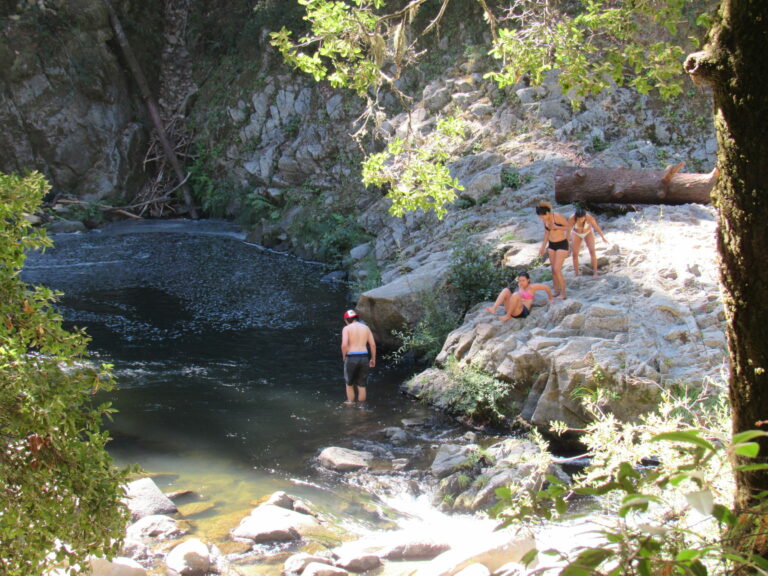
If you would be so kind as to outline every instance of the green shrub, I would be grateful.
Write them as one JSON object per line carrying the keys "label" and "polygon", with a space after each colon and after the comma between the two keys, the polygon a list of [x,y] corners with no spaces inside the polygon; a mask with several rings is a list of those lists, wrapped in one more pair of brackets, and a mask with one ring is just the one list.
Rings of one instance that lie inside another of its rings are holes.
{"label": "green shrub", "polygon": [[476,303],[494,299],[505,282],[505,272],[495,261],[492,248],[489,244],[465,239],[455,246],[452,254],[448,282],[451,289],[455,294],[461,307],[466,310]]}
{"label": "green shrub", "polygon": [[449,333],[457,328],[461,319],[461,313],[455,310],[447,296],[426,293],[421,297],[424,308],[422,319],[416,324],[414,328],[401,331],[393,331],[393,335],[401,341],[401,345],[396,351],[389,355],[390,360],[400,361],[409,353],[422,360],[431,361],[438,355]]}
{"label": "green shrub", "polygon": [[371,239],[369,235],[358,225],[353,216],[336,213],[329,213],[319,209],[306,212],[308,218],[298,221],[290,227],[291,234],[302,241],[310,247],[316,258],[335,267],[343,265],[344,259],[352,248]]}
{"label": "green shrub", "polygon": [[367,256],[363,262],[363,268],[366,273],[364,279],[358,280],[353,284],[353,290],[357,293],[361,294],[380,286],[382,282],[381,277],[381,271],[375,257],[372,253]]}
{"label": "green shrub", "polygon": [[444,368],[451,378],[451,385],[448,389],[443,391],[443,397],[446,401],[450,412],[463,415],[477,423],[502,424],[505,420],[503,402],[511,390],[511,385],[470,366],[461,366],[455,359],[451,358]]}
{"label": "green shrub", "polygon": [[19,279],[26,251],[49,247],[53,244],[42,229],[33,229],[24,215],[34,211],[49,188],[42,175],[34,173],[24,178],[0,173],[0,316],[0,367],[0,573],[7,576],[24,576],[47,573],[54,566],[85,566],[89,555],[117,555],[128,519],[120,487],[125,481],[127,472],[116,469],[105,448],[110,437],[101,429],[102,419],[113,412],[109,405],[93,403],[93,393],[114,388],[108,366],[90,363],[87,353],[88,337],[81,331],[65,331],[62,317],[53,309],[57,295],[45,288],[29,286]]}
{"label": "green shrub", "polygon": [[[521,520],[555,519],[567,511],[569,502],[577,498],[598,498],[606,521],[602,523],[597,540],[568,552],[552,550],[541,553],[557,555],[566,565],[561,574],[622,574],[635,575],[668,574],[764,574],[768,572],[768,560],[754,552],[765,549],[765,511],[768,507],[767,492],[756,495],[754,510],[737,510],[734,506],[734,460],[757,457],[759,452],[757,440],[768,436],[764,431],[746,431],[732,436],[725,386],[706,382],[692,393],[689,389],[666,391],[657,411],[641,416],[638,422],[622,423],[611,414],[603,414],[599,404],[585,398],[585,406],[594,419],[580,439],[587,448],[591,463],[568,484],[553,476],[548,476],[549,486],[543,491],[528,490],[516,484],[499,489],[500,503],[491,512],[507,524]],[[739,467],[744,470],[766,468],[764,457]],[[564,424],[555,422],[555,432],[567,430]]]}
{"label": "green shrub", "polygon": [[531,175],[522,176],[520,173],[518,168],[506,166],[502,169],[501,176],[501,182],[502,186],[514,189],[518,188],[525,184],[529,183],[531,180]]}

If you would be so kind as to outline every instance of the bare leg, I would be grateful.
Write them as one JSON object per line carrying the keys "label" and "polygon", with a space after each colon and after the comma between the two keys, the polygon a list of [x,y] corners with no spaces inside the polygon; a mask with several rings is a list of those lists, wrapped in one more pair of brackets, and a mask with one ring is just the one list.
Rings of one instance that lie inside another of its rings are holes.
{"label": "bare leg", "polygon": [[506,309],[506,302],[511,298],[512,294],[511,290],[508,288],[504,288],[500,293],[492,307],[486,307],[487,311],[495,315],[498,307],[503,305]]}
{"label": "bare leg", "polygon": [[559,293],[558,297],[562,299],[566,299],[566,292],[565,281],[562,272],[562,265],[568,254],[566,250],[558,250],[556,251],[550,250],[550,260],[552,264],[553,284]]}
{"label": "bare leg", "polygon": [[582,243],[582,239],[578,235],[574,234],[573,237],[572,255],[572,259],[575,277],[580,275],[579,262],[579,253]]}
{"label": "bare leg", "polygon": [[366,387],[358,386],[357,389],[358,395],[358,399],[357,397],[359,403],[365,402],[367,397],[367,391]]}
{"label": "bare leg", "polygon": [[553,290],[555,296],[560,296],[560,283],[557,269],[556,265],[557,261],[557,251],[549,249],[548,254],[551,267],[552,276]]}
{"label": "bare leg", "polygon": [[518,316],[522,311],[523,306],[521,297],[518,293],[513,293],[510,298],[506,300],[505,307],[506,313],[501,319],[502,323],[503,322],[507,321],[514,317]]}
{"label": "bare leg", "polygon": [[595,246],[595,236],[593,232],[585,238],[586,242],[590,255],[593,272],[593,278],[597,278],[598,274],[597,260]]}
{"label": "bare leg", "polygon": [[355,402],[355,393],[354,386],[348,386],[348,385],[344,388],[346,388],[346,395],[347,399],[346,404],[351,404]]}

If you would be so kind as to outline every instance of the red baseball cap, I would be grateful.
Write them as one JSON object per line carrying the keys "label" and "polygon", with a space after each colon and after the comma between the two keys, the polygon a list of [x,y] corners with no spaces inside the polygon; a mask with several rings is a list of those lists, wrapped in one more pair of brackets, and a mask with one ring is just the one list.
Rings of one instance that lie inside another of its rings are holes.
{"label": "red baseball cap", "polygon": [[344,319],[347,319],[356,318],[358,315],[355,311],[350,309],[351,310],[347,310],[344,314]]}

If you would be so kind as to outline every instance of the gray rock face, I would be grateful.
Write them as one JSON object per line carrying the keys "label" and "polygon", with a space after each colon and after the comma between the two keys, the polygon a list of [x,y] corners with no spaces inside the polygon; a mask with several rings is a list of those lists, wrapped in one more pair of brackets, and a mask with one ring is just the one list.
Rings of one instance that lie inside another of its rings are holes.
{"label": "gray rock face", "polygon": [[448,444],[444,444],[439,449],[431,466],[431,472],[437,478],[443,478],[462,468],[470,467],[472,455],[477,453],[477,447],[473,446]]}
{"label": "gray rock face", "polygon": [[[574,278],[570,260],[564,265],[569,297],[548,306],[546,299],[536,301],[529,317],[502,322],[485,311],[485,304],[480,304],[466,316],[464,324],[449,335],[437,360],[440,364],[452,356],[463,366],[468,364],[513,384],[513,392],[520,404],[521,416],[545,430],[552,421],[562,421],[574,428],[583,427],[591,418],[582,406],[581,397],[604,387],[603,408],[623,420],[632,420],[655,405],[666,382],[700,382],[702,378],[718,378],[720,368],[727,360],[723,338],[724,323],[720,306],[716,264],[713,245],[714,221],[711,209],[698,206],[664,207],[664,217],[653,221],[637,216],[618,217],[605,225],[609,246],[598,244],[600,275],[595,280],[588,274]],[[441,390],[451,383],[433,369],[407,384],[409,392],[441,407]],[[684,253],[661,248],[659,238],[673,238],[687,247]],[[528,242],[513,242],[507,253],[530,254]],[[544,267],[530,271],[534,282],[549,271]],[[590,263],[586,251],[582,249],[581,262]]]}
{"label": "gray rock face", "polygon": [[57,9],[61,18],[76,19],[78,25],[56,33],[55,40],[37,37],[21,24],[7,20],[6,36],[0,42],[0,74],[6,88],[0,96],[0,171],[22,173],[26,170],[37,169],[45,174],[56,188],[89,200],[115,199],[126,197],[143,178],[141,169],[148,132],[135,118],[135,106],[142,106],[132,98],[126,73],[106,43],[112,36],[105,8],[97,3],[89,3],[87,8],[79,3],[68,3]]}

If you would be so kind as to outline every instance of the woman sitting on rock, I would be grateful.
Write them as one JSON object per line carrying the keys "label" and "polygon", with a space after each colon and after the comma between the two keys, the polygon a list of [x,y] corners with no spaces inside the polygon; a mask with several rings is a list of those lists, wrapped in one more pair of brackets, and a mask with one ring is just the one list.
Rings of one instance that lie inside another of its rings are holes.
{"label": "woman sitting on rock", "polygon": [[542,201],[536,208],[536,214],[543,221],[545,232],[540,252],[541,257],[547,250],[552,271],[552,277],[555,297],[566,299],[566,288],[562,268],[563,263],[569,252],[569,244],[568,240],[569,224],[565,217],[552,211],[552,205]]}
{"label": "woman sitting on rock", "polygon": [[593,278],[597,278],[598,274],[596,251],[595,250],[595,236],[594,231],[597,231],[604,242],[607,242],[602,230],[592,215],[588,213],[582,208],[578,207],[570,218],[568,222],[573,234],[572,239],[573,244],[572,251],[572,258],[575,276],[579,276],[580,272],[579,265],[579,253],[583,240],[586,244],[590,255],[593,273]]}
{"label": "woman sitting on rock", "polygon": [[528,272],[523,272],[517,278],[518,289],[514,292],[509,288],[504,288],[500,293],[492,307],[487,307],[486,310],[495,315],[499,306],[503,306],[507,314],[500,318],[502,322],[507,321],[512,318],[526,318],[529,314],[534,300],[535,294],[538,290],[543,290],[547,293],[550,305],[553,303],[553,294],[549,286],[542,284],[531,284]]}

